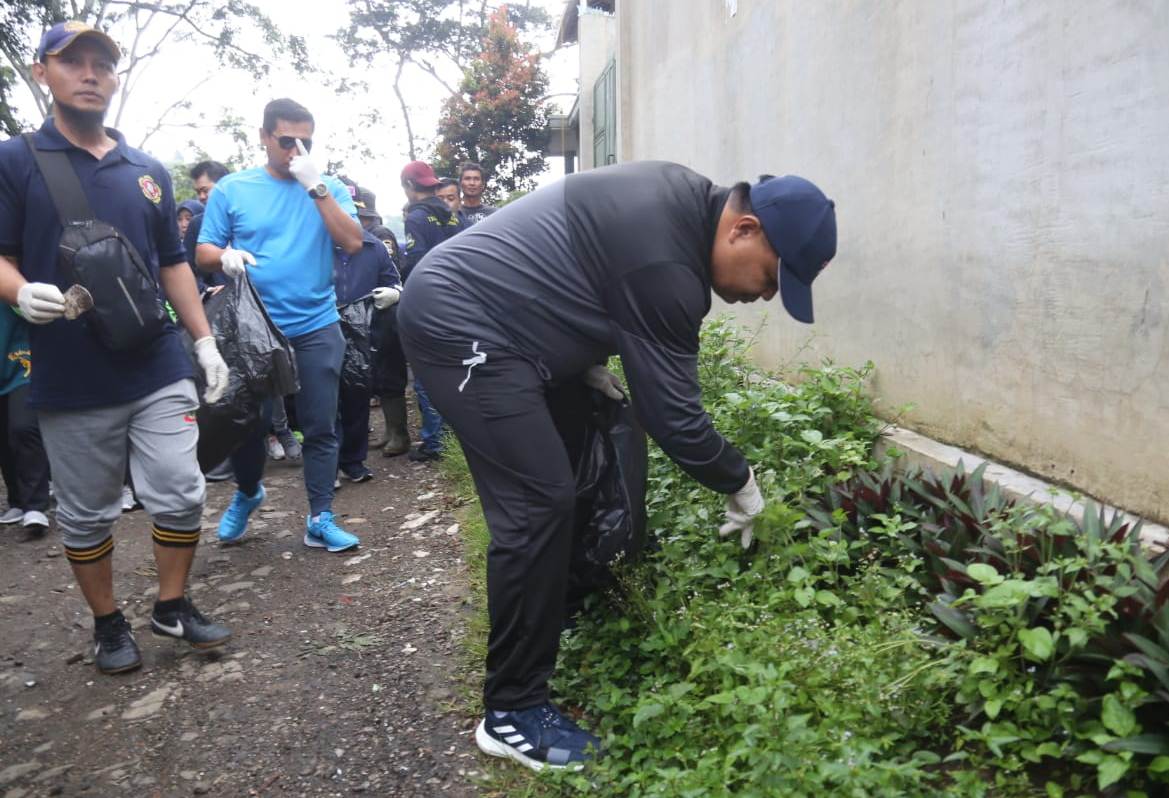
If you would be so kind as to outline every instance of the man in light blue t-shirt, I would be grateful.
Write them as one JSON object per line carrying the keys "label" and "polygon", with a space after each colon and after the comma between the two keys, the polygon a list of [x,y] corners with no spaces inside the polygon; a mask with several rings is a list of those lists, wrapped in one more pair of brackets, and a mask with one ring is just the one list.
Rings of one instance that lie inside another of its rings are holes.
{"label": "man in light blue t-shirt", "polygon": [[[360,540],[337,525],[331,512],[338,458],[338,441],[335,430],[340,372],[345,344],[340,328],[333,285],[334,245],[353,255],[362,248],[362,231],[349,190],[333,176],[322,177],[310,158],[314,120],[309,110],[289,99],[277,99],[266,105],[260,137],[267,154],[267,165],[225,176],[210,194],[197,245],[197,264],[204,270],[221,269],[231,277],[247,271],[274,322],[290,340],[296,353],[301,389],[296,396],[297,417],[304,436],[304,476],[309,502],[304,545],[339,553],[356,547]],[[246,531],[249,516],[265,497],[261,481],[266,458],[263,433],[241,446],[231,458],[238,489],[218,526],[219,541],[236,542]],[[267,419],[271,410],[269,402],[263,413]]]}

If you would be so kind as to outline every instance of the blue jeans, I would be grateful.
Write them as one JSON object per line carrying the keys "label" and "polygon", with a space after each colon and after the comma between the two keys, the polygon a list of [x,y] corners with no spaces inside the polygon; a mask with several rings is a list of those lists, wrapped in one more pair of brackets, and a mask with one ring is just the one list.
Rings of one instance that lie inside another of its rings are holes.
{"label": "blue jeans", "polygon": [[[296,354],[300,390],[295,396],[297,419],[304,437],[303,446],[304,477],[311,515],[331,510],[338,462],[338,439],[335,431],[340,373],[345,344],[338,322],[289,340]],[[271,424],[272,400],[264,402],[262,433],[240,446],[231,459],[239,489],[247,495],[254,495],[261,481],[266,461],[265,437]]]}
{"label": "blue jeans", "polygon": [[418,402],[422,423],[420,434],[421,440],[420,449],[429,452],[441,452],[442,446],[443,418],[431,403],[428,394],[419,380],[415,378],[414,387]]}

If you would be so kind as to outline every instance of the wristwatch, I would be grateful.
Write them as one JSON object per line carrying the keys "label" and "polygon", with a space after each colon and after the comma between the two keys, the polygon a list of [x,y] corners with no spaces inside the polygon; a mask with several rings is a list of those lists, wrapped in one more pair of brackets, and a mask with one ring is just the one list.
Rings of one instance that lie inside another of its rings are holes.
{"label": "wristwatch", "polygon": [[328,187],[322,182],[308,189],[309,195],[315,200],[319,200],[323,199],[329,195]]}

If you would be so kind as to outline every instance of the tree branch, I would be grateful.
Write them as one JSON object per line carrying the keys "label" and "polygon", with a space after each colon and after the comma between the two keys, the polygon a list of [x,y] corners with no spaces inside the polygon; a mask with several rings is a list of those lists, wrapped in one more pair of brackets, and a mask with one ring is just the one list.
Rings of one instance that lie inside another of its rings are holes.
{"label": "tree branch", "polygon": [[398,67],[393,84],[394,91],[399,101],[406,127],[408,139],[409,156],[411,161],[417,160],[413,133],[408,108],[406,104],[399,85],[406,59],[400,58]]}
{"label": "tree branch", "polygon": [[0,50],[31,93],[38,110],[43,118],[48,115],[50,107],[49,95],[33,78],[29,66],[24,63],[24,53],[14,50],[0,43]]}
{"label": "tree branch", "polygon": [[138,47],[143,33],[153,20],[155,15],[153,11],[143,24],[139,22],[138,8],[133,8],[132,15],[135,27],[135,32],[132,44],[129,50],[129,58],[130,62],[124,71],[126,77],[122,82],[117,112],[115,116],[113,126],[116,128],[120,127],[120,122],[130,90],[132,82],[131,75],[141,59],[138,54]]}
{"label": "tree branch", "polygon": [[146,142],[157,132],[164,127],[166,127],[165,121],[168,115],[177,108],[182,106],[187,103],[188,98],[212,78],[214,74],[209,74],[203,78],[190,89],[181,97],[165,109],[158,117],[152,128],[143,136],[138,145],[138,149],[145,149]]}
{"label": "tree branch", "polygon": [[450,86],[437,72],[434,66],[427,62],[422,60],[416,59],[411,55],[407,59],[429,74],[452,96],[457,97],[461,97],[461,92]]}
{"label": "tree branch", "polygon": [[140,8],[171,16],[177,17],[184,22],[198,35],[218,45],[235,52],[244,57],[256,59],[267,65],[271,65],[270,61],[260,54],[252,52],[233,43],[225,43],[216,35],[203,29],[188,14],[197,3],[192,3],[185,9],[165,7],[157,3],[146,3],[135,0],[109,0],[109,5],[118,5],[130,8]]}

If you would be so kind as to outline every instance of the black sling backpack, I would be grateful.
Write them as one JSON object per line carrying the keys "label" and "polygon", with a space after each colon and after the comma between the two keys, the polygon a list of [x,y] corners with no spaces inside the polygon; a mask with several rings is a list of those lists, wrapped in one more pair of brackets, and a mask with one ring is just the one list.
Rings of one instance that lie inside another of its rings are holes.
{"label": "black sling backpack", "polygon": [[47,186],[63,229],[58,249],[58,264],[65,283],[83,286],[93,296],[94,306],[84,317],[89,329],[104,346],[114,352],[140,349],[160,336],[169,318],[163,306],[157,282],[132,243],[116,228],[95,218],[77,175],[64,151],[38,151],[31,134],[23,134]]}

